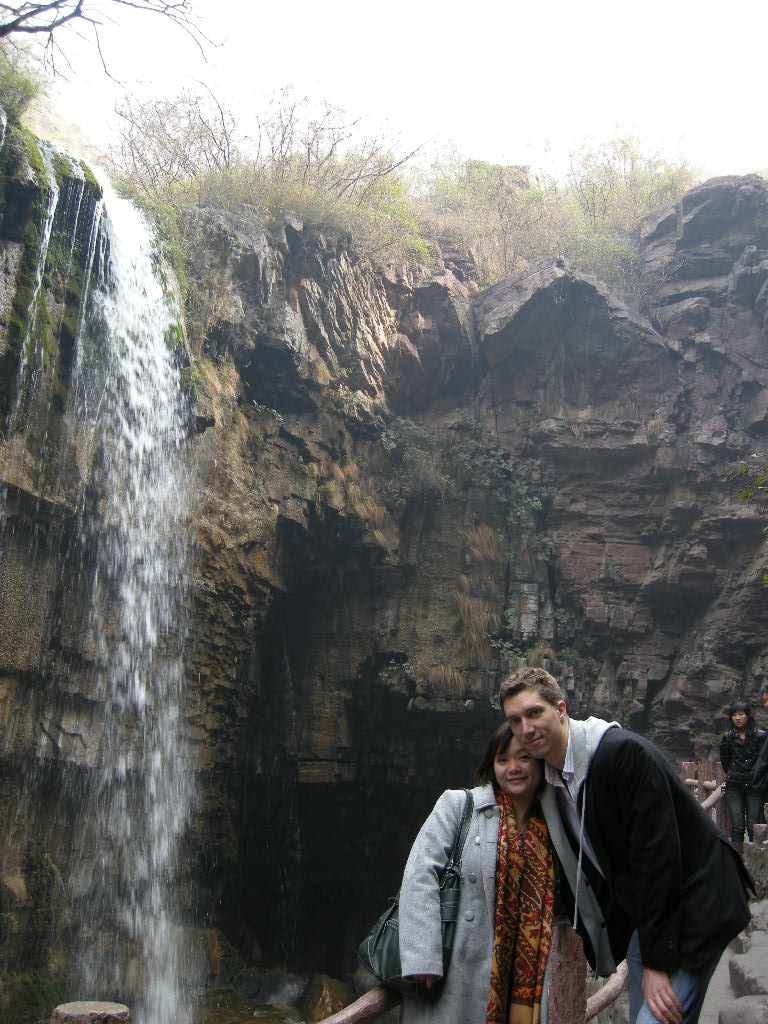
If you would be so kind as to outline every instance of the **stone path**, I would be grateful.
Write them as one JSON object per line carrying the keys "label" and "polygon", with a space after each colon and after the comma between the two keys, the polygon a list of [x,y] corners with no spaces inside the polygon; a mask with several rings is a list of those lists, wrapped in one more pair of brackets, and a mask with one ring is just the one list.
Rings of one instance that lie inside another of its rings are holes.
{"label": "stone path", "polygon": [[700,1024],[764,1024],[768,1019],[768,899],[752,904],[753,919],[745,932],[735,940],[723,955],[710,984],[700,1019]]}
{"label": "stone path", "polygon": [[699,1020],[699,1024],[718,1024],[719,1011],[732,1003],[735,997],[730,985],[729,972],[730,950],[726,950],[721,959],[710,983]]}

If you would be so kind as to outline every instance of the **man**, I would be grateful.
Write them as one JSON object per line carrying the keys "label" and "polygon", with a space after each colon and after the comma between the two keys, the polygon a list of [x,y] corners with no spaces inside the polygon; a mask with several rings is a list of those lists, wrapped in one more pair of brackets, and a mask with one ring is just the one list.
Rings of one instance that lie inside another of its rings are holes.
{"label": "man", "polygon": [[654,745],[643,738],[597,718],[578,721],[568,719],[565,699],[555,679],[542,669],[521,668],[500,686],[500,703],[513,731],[533,756],[544,759],[547,783],[540,802],[570,891],[560,891],[584,944],[587,957],[600,974],[610,974],[626,956],[630,972],[630,1020],[639,1024],[695,1024],[713,971],[726,945],[748,923],[747,874],[738,855]]}
{"label": "man", "polygon": [[[752,785],[753,789],[762,789],[762,800],[765,801],[768,790],[768,736],[766,736],[756,762],[752,780]],[[768,684],[764,684],[761,691],[761,700],[764,708],[768,711]]]}

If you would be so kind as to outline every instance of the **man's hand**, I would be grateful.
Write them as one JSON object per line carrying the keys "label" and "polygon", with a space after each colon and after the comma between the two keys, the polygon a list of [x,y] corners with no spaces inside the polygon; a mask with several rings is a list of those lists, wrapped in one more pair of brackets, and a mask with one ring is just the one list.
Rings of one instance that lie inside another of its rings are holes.
{"label": "man's hand", "polygon": [[438,977],[438,976],[430,974],[419,974],[415,975],[409,975],[406,980],[412,981],[418,984],[424,984],[429,991]]}
{"label": "man's hand", "polygon": [[662,1024],[679,1024],[682,1020],[682,1005],[672,989],[668,973],[643,967],[642,986],[643,996],[649,1008]]}

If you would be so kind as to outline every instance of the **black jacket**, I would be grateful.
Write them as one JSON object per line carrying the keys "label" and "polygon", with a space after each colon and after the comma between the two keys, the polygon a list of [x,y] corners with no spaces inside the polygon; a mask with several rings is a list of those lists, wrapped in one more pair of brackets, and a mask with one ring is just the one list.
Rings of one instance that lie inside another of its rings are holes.
{"label": "black jacket", "polygon": [[[749,921],[747,886],[752,884],[739,856],[654,744],[626,730],[612,729],[605,733],[594,753],[579,799],[586,792],[585,831],[603,872],[603,879],[585,855],[582,866],[603,910],[613,955],[617,963],[624,959],[632,932],[638,929],[643,966],[673,972],[679,965],[692,970],[710,961]],[[587,935],[581,931],[588,957],[590,953]]]}
{"label": "black jacket", "polygon": [[755,729],[747,731],[744,742],[741,742],[735,729],[731,729],[723,735],[720,745],[720,759],[726,774],[726,783],[730,786],[751,787],[752,781],[755,769],[766,735],[765,729]]}
{"label": "black jacket", "polygon": [[765,793],[768,799],[768,733],[763,742],[761,751],[757,760],[752,780],[752,787]]}

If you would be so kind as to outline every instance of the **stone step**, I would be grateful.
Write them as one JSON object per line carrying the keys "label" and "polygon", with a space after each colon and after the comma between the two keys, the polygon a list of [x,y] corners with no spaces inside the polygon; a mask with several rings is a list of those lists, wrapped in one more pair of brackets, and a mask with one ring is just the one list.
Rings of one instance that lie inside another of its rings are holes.
{"label": "stone step", "polygon": [[62,1004],[54,1009],[50,1019],[50,1024],[132,1024],[131,1014],[127,1006],[111,1002],[91,1001],[77,1001]]}

